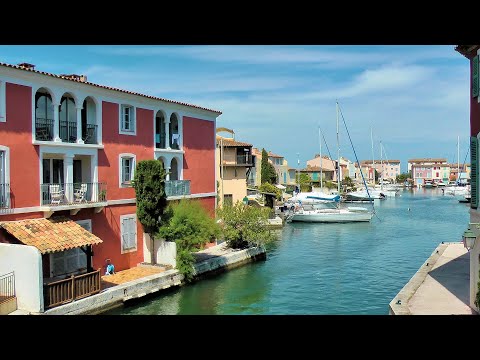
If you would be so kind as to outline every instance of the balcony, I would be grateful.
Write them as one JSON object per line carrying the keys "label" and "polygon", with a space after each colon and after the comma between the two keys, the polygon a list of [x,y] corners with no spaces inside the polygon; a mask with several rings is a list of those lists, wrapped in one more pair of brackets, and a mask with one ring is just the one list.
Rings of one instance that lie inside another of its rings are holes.
{"label": "balcony", "polygon": [[242,155],[238,155],[234,156],[226,154],[222,164],[225,166],[253,166],[253,162],[252,155],[248,154]]}
{"label": "balcony", "polygon": [[35,120],[35,136],[36,140],[43,141],[53,141],[54,125],[54,120],[50,119],[40,118],[37,117]]}
{"label": "balcony", "polygon": [[74,143],[76,142],[77,138],[77,124],[76,122],[68,121],[60,121],[59,124],[59,136],[62,140],[63,142]]}
{"label": "balcony", "polygon": [[100,268],[96,271],[76,276],[73,275],[69,278],[44,284],[44,300],[45,308],[48,309],[64,304],[83,298],[99,293],[101,289],[101,279]]}
{"label": "balcony", "polygon": [[71,210],[71,215],[75,215],[80,209],[93,207],[98,208],[98,212],[104,207],[107,201],[106,192],[106,183],[65,183],[61,184],[40,184],[41,200],[41,204],[45,211],[51,214],[45,214],[46,218],[55,211],[66,210]]}
{"label": "balcony", "polygon": [[190,180],[171,180],[169,181],[165,181],[165,190],[167,197],[172,197],[190,195]]}
{"label": "balcony", "polygon": [[82,140],[83,140],[85,144],[97,144],[97,125],[95,124],[86,124],[85,134],[84,132],[82,135]]}

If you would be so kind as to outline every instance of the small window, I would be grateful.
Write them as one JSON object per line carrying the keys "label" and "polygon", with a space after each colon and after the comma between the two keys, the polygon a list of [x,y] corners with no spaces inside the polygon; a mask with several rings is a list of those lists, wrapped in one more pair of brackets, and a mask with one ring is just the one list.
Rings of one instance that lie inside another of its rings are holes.
{"label": "small window", "polygon": [[224,205],[227,206],[232,206],[233,204],[233,195],[231,194],[224,194]]}
{"label": "small window", "polygon": [[137,228],[136,217],[133,213],[132,215],[124,215],[120,217],[121,229],[121,253],[131,252],[137,250]]}
{"label": "small window", "polygon": [[120,154],[119,159],[119,187],[128,187],[132,186],[131,183],[134,177],[134,172],[136,164],[136,159],[134,154]]}
{"label": "small window", "polygon": [[127,105],[121,105],[120,124],[120,133],[134,135],[136,131],[135,122],[135,109],[133,106]]}
{"label": "small window", "polygon": [[0,79],[0,122],[6,122],[6,96],[5,85],[6,85],[5,81],[1,81]]}

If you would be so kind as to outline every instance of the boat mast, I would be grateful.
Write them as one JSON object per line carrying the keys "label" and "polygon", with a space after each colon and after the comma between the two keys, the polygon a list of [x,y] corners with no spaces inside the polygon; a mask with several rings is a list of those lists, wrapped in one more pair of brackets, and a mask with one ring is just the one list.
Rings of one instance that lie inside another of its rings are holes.
{"label": "boat mast", "polygon": [[374,154],[373,137],[373,129],[371,126],[371,138],[372,154],[372,160],[373,176],[373,183],[375,186],[375,167]]}
{"label": "boat mast", "polygon": [[459,164],[459,135],[457,138],[457,185],[461,184],[460,183],[460,179]]}
{"label": "boat mast", "polygon": [[383,190],[383,160],[382,145],[382,141],[380,141],[380,149],[381,165],[381,172],[380,176],[381,178],[380,182],[381,186],[381,190]]}
{"label": "boat mast", "polygon": [[319,127],[319,134],[320,158],[320,191],[323,192],[323,176],[322,159],[322,145],[321,134],[320,125]]}
{"label": "boat mast", "polygon": [[340,180],[341,176],[340,171],[340,154],[339,135],[339,116],[338,105],[338,101],[336,101],[336,110],[337,130],[337,169],[338,167],[337,176],[337,185],[338,193],[340,196]]}

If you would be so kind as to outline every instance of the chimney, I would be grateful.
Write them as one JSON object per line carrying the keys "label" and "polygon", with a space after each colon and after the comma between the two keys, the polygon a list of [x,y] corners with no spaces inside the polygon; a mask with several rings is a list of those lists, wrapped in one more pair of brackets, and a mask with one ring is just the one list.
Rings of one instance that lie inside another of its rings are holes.
{"label": "chimney", "polygon": [[87,76],[85,75],[80,75],[80,79],[78,79],[82,82],[87,82]]}
{"label": "chimney", "polygon": [[34,64],[26,63],[19,63],[18,66],[28,69],[34,70],[35,66]]}

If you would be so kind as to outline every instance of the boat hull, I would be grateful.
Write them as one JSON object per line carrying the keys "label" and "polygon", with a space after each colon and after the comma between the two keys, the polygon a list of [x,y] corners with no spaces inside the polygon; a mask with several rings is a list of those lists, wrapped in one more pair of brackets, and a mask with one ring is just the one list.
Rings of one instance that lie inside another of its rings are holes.
{"label": "boat hull", "polygon": [[296,222],[324,223],[335,223],[358,222],[369,222],[373,216],[373,214],[369,212],[350,212],[332,211],[327,212],[309,213],[296,213],[291,216],[291,221]]}

